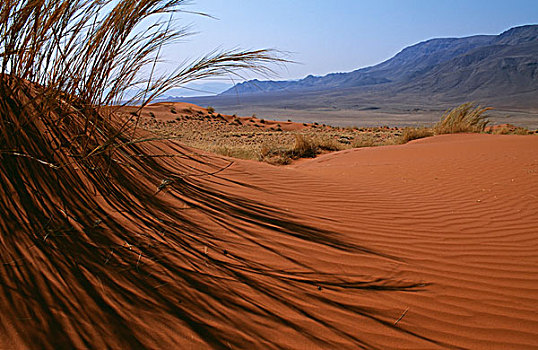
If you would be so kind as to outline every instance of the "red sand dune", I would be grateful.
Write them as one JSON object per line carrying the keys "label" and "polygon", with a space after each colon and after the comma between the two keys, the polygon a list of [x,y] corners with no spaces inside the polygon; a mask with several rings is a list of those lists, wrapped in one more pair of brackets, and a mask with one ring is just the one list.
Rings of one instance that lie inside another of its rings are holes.
{"label": "red sand dune", "polygon": [[[278,121],[261,119],[254,116],[248,117],[222,114],[218,113],[209,113],[208,109],[190,103],[180,102],[160,102],[145,106],[141,112],[141,115],[147,117],[152,113],[157,116],[159,121],[170,121],[175,120],[178,116],[195,117],[211,115],[213,119],[220,119],[232,124],[235,121],[239,121],[244,125],[256,125],[261,129],[269,130],[272,128],[279,128],[284,131],[292,131],[299,130],[315,126],[311,123],[300,123],[289,121]],[[138,112],[138,107],[132,106],[122,106],[121,110],[126,113],[131,112]]]}
{"label": "red sand dune", "polygon": [[[35,282],[42,289],[18,296],[5,285],[0,306],[3,316],[0,348],[40,347],[38,341],[46,342],[43,348],[83,347],[204,349],[209,348],[327,349],[388,348],[419,349],[450,348],[489,349],[537,349],[538,343],[538,136],[448,135],[414,141],[406,145],[341,151],[283,168],[255,162],[202,157],[212,165],[210,175],[188,168],[201,166],[196,161],[174,158],[166,159],[168,170],[192,174],[178,179],[188,184],[156,195],[185,214],[185,232],[193,232],[188,240],[160,232],[147,232],[124,217],[125,232],[142,232],[158,243],[143,250],[132,242],[120,243],[135,253],[123,266],[105,266],[97,277],[91,267],[79,266],[72,276],[87,275],[87,285],[78,285],[67,275],[53,275],[45,257],[25,253],[33,268],[42,268],[48,283]],[[27,314],[5,314],[17,305],[26,303]],[[17,263],[3,256],[4,269]],[[159,152],[177,152],[172,143]],[[154,179],[146,181],[148,186],[157,187]]]}

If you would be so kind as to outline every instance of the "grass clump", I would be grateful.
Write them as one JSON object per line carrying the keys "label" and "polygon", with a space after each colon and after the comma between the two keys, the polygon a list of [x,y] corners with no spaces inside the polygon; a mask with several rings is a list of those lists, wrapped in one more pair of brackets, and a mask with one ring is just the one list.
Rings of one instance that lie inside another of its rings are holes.
{"label": "grass clump", "polygon": [[266,143],[262,145],[258,158],[259,161],[267,162],[267,163],[275,165],[285,165],[290,164],[292,160],[291,153],[291,149],[279,145],[274,143]]}
{"label": "grass clump", "polygon": [[303,158],[312,158],[316,156],[318,152],[319,146],[313,139],[300,134],[295,134],[295,145],[292,150],[292,154],[294,159]]}
{"label": "grass clump", "polygon": [[[170,162],[168,156],[185,159],[187,152],[173,143],[162,143],[137,131],[142,109],[164,92],[192,81],[245,69],[264,70],[263,64],[275,61],[270,50],[213,52],[193,61],[187,61],[172,72],[160,74],[161,48],[184,37],[189,32],[177,25],[173,15],[182,11],[187,1],[177,0],[2,0],[0,7],[0,242],[4,262],[0,276],[0,306],[5,324],[9,324],[13,342],[25,348],[78,348],[90,345],[100,348],[152,348],[155,338],[148,341],[145,330],[130,328],[137,311],[152,307],[156,314],[166,314],[171,323],[180,324],[215,341],[207,346],[220,347],[228,338],[197,318],[209,320],[210,312],[205,304],[194,301],[191,310],[184,313],[169,307],[179,300],[189,300],[190,290],[197,291],[223,305],[233,305],[235,296],[223,297],[206,286],[205,278],[186,267],[181,257],[189,257],[196,266],[204,263],[195,250],[201,244],[214,245],[221,241],[217,233],[207,231],[178,205],[158,194],[165,185],[193,201],[208,218],[215,213],[215,205],[232,205],[256,220],[270,220],[254,212],[251,204],[234,195],[206,186],[209,182],[189,174],[196,171],[192,163]],[[214,269],[226,279],[242,273],[239,268]],[[115,114],[124,104],[137,104],[136,111],[125,116]],[[179,282],[167,285],[165,294],[153,286],[163,286],[172,280]],[[188,153],[189,159],[210,166],[203,158],[195,158]],[[113,310],[125,303],[131,306],[118,313]],[[92,338],[97,329],[103,330],[101,339]],[[110,325],[109,329],[94,326],[101,322]],[[22,323],[19,315],[32,315]],[[175,239],[160,240],[164,233]],[[247,260],[244,266],[255,266]],[[175,257],[168,261],[160,257]]]}
{"label": "grass clump", "polygon": [[514,125],[507,124],[496,128],[490,128],[489,132],[488,133],[504,135],[527,135],[532,133],[527,128],[514,126]]}
{"label": "grass clump", "polygon": [[295,145],[291,148],[284,147],[274,144],[264,144],[261,149],[260,153],[259,160],[267,162],[271,164],[285,165],[291,163],[292,160],[303,158],[314,158],[318,153],[320,145],[311,138],[301,134],[295,134]]}
{"label": "grass clump", "polygon": [[351,147],[354,148],[373,147],[375,145],[375,141],[372,135],[366,134],[364,135],[360,135],[355,138],[351,144]]}
{"label": "grass clump", "polygon": [[423,127],[421,128],[406,127],[405,129],[404,127],[402,134],[398,140],[400,144],[404,144],[412,140],[433,136],[434,134],[432,129]]}
{"label": "grass clump", "polygon": [[211,152],[229,157],[248,160],[249,159],[256,159],[258,156],[258,152],[251,147],[245,146],[237,147],[233,147],[225,145],[217,145],[209,149]]}
{"label": "grass clump", "polygon": [[445,113],[441,119],[434,127],[434,132],[437,134],[445,134],[470,132],[477,133],[483,132],[486,126],[489,122],[485,113],[493,108],[478,106],[480,105],[475,106],[473,103],[467,102]]}
{"label": "grass clump", "polygon": [[329,151],[339,151],[345,149],[345,148],[344,144],[332,137],[318,137],[316,140],[317,146],[320,150]]}

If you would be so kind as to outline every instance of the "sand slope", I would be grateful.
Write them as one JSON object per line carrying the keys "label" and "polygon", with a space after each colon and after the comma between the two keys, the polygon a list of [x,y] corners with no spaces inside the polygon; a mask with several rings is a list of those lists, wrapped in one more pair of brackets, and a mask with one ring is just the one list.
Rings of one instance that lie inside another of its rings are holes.
{"label": "sand slope", "polygon": [[[151,225],[117,213],[117,224],[123,223],[126,233],[109,239],[119,241],[116,252],[125,252],[115,266],[107,263],[111,253],[103,252],[103,261],[90,262],[79,255],[76,269],[62,270],[35,249],[26,249],[23,262],[3,256],[3,281],[17,280],[17,274],[35,276],[35,288],[20,292],[21,285],[3,285],[0,309],[3,314],[0,348],[174,348],[197,349],[215,348],[320,349],[393,348],[416,349],[452,348],[489,349],[521,349],[538,347],[538,222],[538,136],[449,135],[415,141],[406,145],[342,151],[286,167],[203,156],[207,166],[187,157],[158,159],[169,172],[187,173],[150,200],[161,200],[182,214],[162,216],[152,211],[158,220],[178,220],[179,230],[168,232],[146,229]],[[139,182],[156,189],[160,179],[147,178]],[[76,252],[60,251],[64,267]],[[173,144],[157,149],[162,153],[178,152]]]}
{"label": "sand slope", "polygon": [[[291,169],[268,169],[263,177],[264,186],[274,194],[282,207],[291,209],[305,220],[346,233],[345,242],[353,242],[400,259],[380,262],[370,258],[361,262],[359,269],[380,276],[393,276],[427,283],[423,290],[415,293],[399,292],[382,294],[380,303],[396,321],[405,312],[398,326],[425,338],[421,340],[408,334],[393,334],[389,337],[369,329],[362,329],[358,320],[354,330],[373,346],[399,348],[440,347],[497,349],[516,348],[537,348],[538,341],[538,219],[538,137],[479,135],[447,135],[415,141],[405,145],[343,151],[300,162]],[[241,164],[235,168],[239,175],[244,172],[259,166]],[[354,260],[343,256],[332,262],[343,266]]]}
{"label": "sand slope", "polygon": [[299,165],[297,169],[348,187],[348,191],[331,199],[327,206],[333,216],[356,228],[356,235],[370,247],[401,257],[406,262],[397,265],[397,270],[414,275],[432,284],[422,293],[396,295],[391,298],[409,310],[400,323],[421,334],[462,348],[534,348],[538,346],[538,202],[538,138],[532,137],[473,135],[450,135],[415,141],[403,146],[348,151],[343,154],[333,154]]}

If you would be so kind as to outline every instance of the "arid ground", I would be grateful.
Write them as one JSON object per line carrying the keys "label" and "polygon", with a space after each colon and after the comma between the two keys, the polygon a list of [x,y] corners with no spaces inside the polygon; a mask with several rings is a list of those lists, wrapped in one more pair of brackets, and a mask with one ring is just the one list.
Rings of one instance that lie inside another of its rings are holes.
{"label": "arid ground", "polygon": [[[37,245],[21,236],[14,244],[18,255],[3,256],[4,272],[23,284],[4,285],[0,309],[4,310],[0,348],[48,348],[317,349],[445,349],[532,349],[538,347],[538,220],[538,135],[452,134],[419,139],[403,144],[345,149],[295,161],[287,167],[217,155],[179,145],[179,141],[153,140],[143,154],[129,153],[123,159],[140,156],[148,159],[147,169],[133,167],[131,176],[119,180],[139,187],[140,197],[133,192],[135,208],[115,207],[106,195],[90,196],[80,208],[96,208],[86,237],[71,236],[69,231],[44,232]],[[261,122],[253,118],[208,117],[200,107],[185,106],[203,111],[196,125],[204,140],[215,126],[232,133],[229,123],[258,124],[242,138],[258,140],[279,127],[285,132],[327,130],[325,134],[351,141],[362,132],[379,141],[397,137],[402,131],[392,128],[349,130],[284,122]],[[161,132],[142,131],[147,139],[164,137],[163,128],[173,133],[176,124],[189,125],[180,111],[171,112],[168,105],[158,105],[145,112],[140,127]],[[111,237],[106,236],[111,227],[123,227]],[[65,212],[66,220],[73,220],[76,211]]]}
{"label": "arid ground", "polygon": [[[216,49],[196,58],[198,49],[177,51],[193,58],[172,59],[171,51],[192,32],[183,15],[204,15],[180,0],[125,0],[103,1],[69,0],[1,1],[0,13],[0,349],[294,349],[538,349],[538,135],[536,113],[537,25],[516,27],[498,35],[421,42],[380,65],[341,74],[290,82],[309,91],[279,89],[269,97],[271,109],[247,113],[196,100],[159,100],[167,91],[193,83],[244,74],[269,75],[275,66],[290,64],[284,52],[271,49]],[[242,99],[236,93],[216,98],[250,109],[267,106],[265,93]],[[441,115],[446,106],[463,99],[480,101],[497,108],[493,126],[486,122],[490,108],[467,102]],[[279,7],[270,20],[281,17]]]}
{"label": "arid ground", "polygon": [[[238,241],[238,235],[228,233],[225,248],[230,254],[246,254],[253,260],[276,271],[313,270],[341,281],[388,279],[381,284],[410,283],[408,290],[392,291],[371,289],[359,290],[333,285],[329,281],[303,285],[270,282],[267,286],[277,300],[252,294],[252,301],[276,314],[271,326],[241,317],[241,313],[227,315],[234,325],[240,319],[237,336],[261,347],[281,346],[298,349],[325,348],[460,348],[479,349],[534,348],[538,346],[538,279],[538,223],[534,218],[538,217],[538,136],[458,134],[416,140],[404,145],[351,149],[323,155],[311,160],[302,160],[288,167],[278,167],[230,158],[231,165],[218,175],[220,184],[244,198],[255,198],[278,210],[281,215],[335,235],[330,237],[344,246],[363,247],[365,252],[328,247],[327,241],[269,233],[247,243]],[[389,143],[402,132],[377,128],[361,130]],[[290,123],[276,123],[290,130],[302,129]],[[250,339],[251,328],[256,328],[259,336]],[[216,248],[207,254],[219,256],[223,253]],[[260,283],[267,283],[263,272],[259,274]],[[251,287],[239,283],[236,288],[244,290]],[[262,128],[266,130],[276,125],[272,123]],[[305,328],[292,327],[296,323]]]}

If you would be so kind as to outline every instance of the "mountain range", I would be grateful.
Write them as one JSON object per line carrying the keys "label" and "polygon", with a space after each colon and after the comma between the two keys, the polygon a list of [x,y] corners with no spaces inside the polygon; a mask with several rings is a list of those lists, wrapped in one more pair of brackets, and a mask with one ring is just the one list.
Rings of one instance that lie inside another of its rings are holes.
{"label": "mountain range", "polygon": [[334,109],[358,109],[370,105],[382,106],[388,104],[401,106],[450,105],[471,100],[501,108],[536,110],[538,106],[538,25],[527,25],[512,28],[498,35],[481,35],[459,38],[441,38],[431,39],[405,48],[393,57],[379,64],[345,73],[333,73],[323,76],[308,76],[303,79],[288,81],[267,81],[251,80],[236,85],[217,96],[192,99],[194,103],[209,104],[229,110],[242,105],[277,108],[286,108],[293,105],[299,108],[320,108],[329,106]]}
{"label": "mountain range", "polygon": [[297,81],[265,81],[253,80],[238,84],[221,94],[261,94],[269,92],[296,92],[308,90],[326,90],[366,86],[387,85],[396,90],[430,91],[457,94],[468,94],[480,91],[480,95],[494,94],[500,91],[514,93],[531,91],[538,89],[538,25],[529,25],[511,29],[499,35],[483,35],[460,38],[446,38],[432,39],[406,48],[389,60],[374,66],[360,69],[347,73],[334,73],[323,76],[309,76]]}

